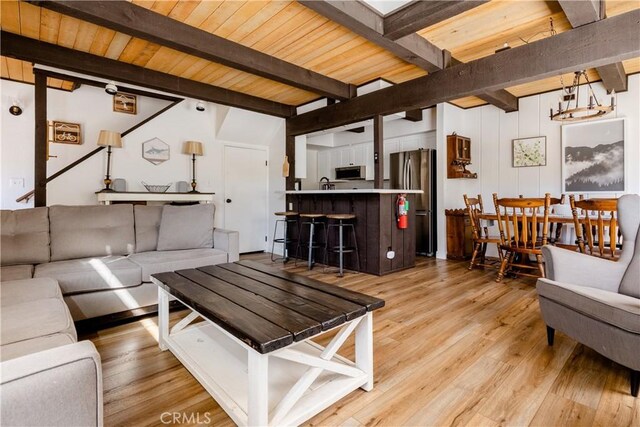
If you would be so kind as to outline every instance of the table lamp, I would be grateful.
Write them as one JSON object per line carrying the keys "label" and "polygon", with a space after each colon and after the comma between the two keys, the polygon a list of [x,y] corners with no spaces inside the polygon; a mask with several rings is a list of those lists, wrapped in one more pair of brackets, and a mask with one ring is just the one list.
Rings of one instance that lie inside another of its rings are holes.
{"label": "table lamp", "polygon": [[117,132],[105,130],[101,130],[98,138],[97,145],[100,146],[107,146],[107,161],[106,176],[104,180],[105,188],[100,191],[103,192],[111,192],[115,191],[111,188],[112,181],[110,177],[111,159],[112,147],[118,148],[122,148],[121,134]]}
{"label": "table lamp", "polygon": [[192,156],[192,180],[191,185],[192,189],[189,193],[199,193],[196,190],[196,171],[195,167],[196,163],[196,156],[203,156],[203,146],[201,142],[195,141],[185,141],[183,148],[183,154],[187,154]]}

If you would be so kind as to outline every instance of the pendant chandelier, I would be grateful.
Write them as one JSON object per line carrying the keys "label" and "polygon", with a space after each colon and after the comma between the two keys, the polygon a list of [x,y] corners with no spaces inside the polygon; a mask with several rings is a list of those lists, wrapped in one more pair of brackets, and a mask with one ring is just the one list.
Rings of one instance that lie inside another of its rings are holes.
{"label": "pendant chandelier", "polygon": [[[615,91],[611,91],[610,105],[601,104],[594,93],[585,70],[574,72],[574,80],[570,87],[565,86],[561,76],[562,90],[562,94],[559,98],[558,109],[555,113],[552,107],[550,110],[550,119],[563,122],[587,120],[597,118],[605,115],[615,110],[614,100],[615,98]],[[584,88],[587,90],[588,98],[584,95],[585,104],[580,106],[581,99],[580,95],[581,91],[581,81],[583,77],[586,84]]]}

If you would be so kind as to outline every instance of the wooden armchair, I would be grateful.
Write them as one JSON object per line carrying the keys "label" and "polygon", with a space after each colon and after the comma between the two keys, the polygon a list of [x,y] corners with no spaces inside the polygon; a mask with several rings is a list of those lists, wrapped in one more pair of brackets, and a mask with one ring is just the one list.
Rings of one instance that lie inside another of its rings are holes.
{"label": "wooden armchair", "polygon": [[480,219],[477,215],[484,213],[482,198],[480,194],[475,198],[468,198],[465,193],[463,197],[466,207],[469,213],[470,221],[472,226],[473,246],[473,252],[471,261],[469,267],[470,271],[474,266],[485,267],[489,266],[496,267],[495,259],[492,263],[487,263],[486,254],[487,244],[496,244],[498,250],[499,260],[501,262],[503,257],[500,246],[501,240],[499,236],[490,237],[488,233],[488,228],[482,226]]}
{"label": "wooden armchair", "polygon": [[[506,271],[516,267],[527,270],[538,270],[539,274],[526,273],[522,271],[511,271],[514,273],[531,277],[545,277],[544,266],[541,248],[548,243],[549,227],[549,215],[551,203],[550,194],[546,194],[544,198],[505,198],[499,199],[495,192],[493,196],[500,234],[500,248],[505,252],[496,281],[500,282],[503,278]],[[536,256],[537,265],[532,265],[527,262],[530,255]],[[539,224],[542,229],[540,234]]]}
{"label": "wooden armchair", "polygon": [[[580,252],[594,256],[614,260],[619,259],[621,246],[620,233],[617,217],[617,205],[618,199],[615,198],[583,199],[576,201],[574,195],[570,195],[570,202],[574,223],[578,248]],[[579,208],[582,212],[582,218],[578,212]]]}

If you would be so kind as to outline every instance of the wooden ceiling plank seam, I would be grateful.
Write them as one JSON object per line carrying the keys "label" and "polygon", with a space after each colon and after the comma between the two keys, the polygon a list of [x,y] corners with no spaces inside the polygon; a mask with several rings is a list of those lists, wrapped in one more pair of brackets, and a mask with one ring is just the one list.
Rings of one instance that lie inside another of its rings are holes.
{"label": "wooden ceiling plank seam", "polygon": [[627,35],[640,33],[640,9],[582,26],[550,38],[546,38],[520,47],[511,49],[468,63],[462,63],[429,75],[290,118],[287,122],[288,134],[299,135],[351,123],[381,114],[385,115],[449,101],[485,91],[501,89],[510,84],[516,85],[559,75],[573,70],[599,66],[640,56],[640,43]]}
{"label": "wooden ceiling plank seam", "polygon": [[61,18],[57,44],[63,47],[69,48],[73,48],[79,28],[81,21],[72,17],[67,16],[63,15]]}
{"label": "wooden ceiling plank seam", "polygon": [[44,9],[41,8],[40,33],[39,40],[40,40],[52,43],[57,43],[58,35],[60,24],[61,15],[55,12]]}
{"label": "wooden ceiling plank seam", "polygon": [[392,40],[397,40],[403,37],[451,18],[475,8],[487,2],[489,0],[481,0],[477,1],[467,0],[450,0],[448,1],[439,1],[435,2],[419,1],[413,2],[397,11],[389,14],[384,17],[384,36]]}
{"label": "wooden ceiling plank seam", "polygon": [[[564,0],[559,0],[559,3],[572,26],[577,27],[591,23],[605,18],[605,8],[602,0],[584,0],[579,2]],[[609,64],[596,68],[600,76],[604,85],[608,92],[614,91],[621,92],[627,90],[627,77],[621,61],[614,64]]]}
{"label": "wooden ceiling plank seam", "polygon": [[78,33],[73,48],[84,52],[89,52],[97,33],[99,27],[93,24],[84,21],[80,23]]}
{"label": "wooden ceiling plank seam", "polygon": [[257,17],[264,8],[269,4],[261,1],[250,1],[245,3],[239,8],[227,19],[218,26],[213,33],[221,37],[231,40],[229,35],[245,25],[252,17]]}
{"label": "wooden ceiling plank seam", "polygon": [[261,40],[277,31],[279,31],[295,20],[295,18],[303,12],[304,8],[299,7],[295,2],[291,2],[282,10],[269,20],[262,26],[255,31],[249,34],[239,41],[242,45],[255,49],[255,44]]}
{"label": "wooden ceiling plank seam", "polygon": [[176,0],[164,0],[160,1],[155,1],[151,9],[156,13],[160,14],[164,16],[168,16],[174,8],[179,2]]}
{"label": "wooden ceiling plank seam", "polygon": [[242,44],[242,39],[258,29],[277,14],[285,8],[288,3],[284,1],[276,1],[269,1],[266,6],[257,14],[251,17],[240,27],[228,35],[228,39]]}
{"label": "wooden ceiling plank seam", "polygon": [[0,47],[2,54],[48,66],[64,69],[73,72],[77,72],[102,78],[112,79],[124,83],[137,85],[151,89],[160,90],[182,96],[190,97],[224,105],[228,105],[279,117],[289,117],[295,112],[292,106],[249,95],[236,92],[167,74],[161,73],[141,67],[106,58],[35,40],[3,31],[0,35],[3,41]]}
{"label": "wooden ceiling plank seam", "polygon": [[20,17],[20,8],[18,0],[12,0],[4,1],[4,0],[0,2],[0,10],[2,14],[2,26],[3,30],[18,34],[20,34],[21,30],[20,25],[21,22]]}
{"label": "wooden ceiling plank seam", "polygon": [[[15,58],[7,57],[7,63],[9,78],[13,80],[19,81],[23,81],[23,70],[21,61]],[[4,45],[4,40],[3,43]]]}
{"label": "wooden ceiling plank seam", "polygon": [[233,16],[233,14],[239,10],[242,6],[246,4],[246,1],[242,0],[235,1],[225,1],[217,8],[215,13],[211,14],[198,28],[211,34],[214,34],[217,29]]}
{"label": "wooden ceiling plank seam", "polygon": [[175,64],[179,62],[188,56],[187,54],[176,51],[162,46],[153,56],[147,63],[145,66],[154,70],[169,73]]}
{"label": "wooden ceiling plank seam", "polygon": [[217,9],[220,6],[221,2],[217,1],[201,1],[196,7],[188,16],[183,22],[189,25],[199,28],[205,20],[209,18]]}
{"label": "wooden ceiling plank seam", "polygon": [[353,89],[347,84],[281,60],[277,60],[273,57],[187,25],[126,2],[69,2],[50,1],[33,3],[70,15],[76,16],[84,20],[138,37],[151,42],[174,48],[183,52],[190,53],[214,62],[307,90],[340,99],[347,99],[352,96]]}
{"label": "wooden ceiling plank seam", "polygon": [[21,34],[30,38],[39,39],[40,35],[40,8],[24,2],[20,2],[20,24]]}
{"label": "wooden ceiling plank seam", "polygon": [[126,34],[120,33],[122,32],[116,32],[104,56],[110,59],[117,60],[120,56],[132,37]]}
{"label": "wooden ceiling plank seam", "polygon": [[1,57],[0,58],[0,64],[1,68],[0,75],[3,77],[9,78],[9,72],[7,62],[7,58],[3,56]]}
{"label": "wooden ceiling plank seam", "polygon": [[[98,27],[98,30],[90,47],[89,53],[101,56],[105,56],[108,49],[116,34],[113,30],[102,27]],[[47,9],[43,9],[44,12]]]}
{"label": "wooden ceiling plank seam", "polygon": [[21,61],[22,63],[22,67],[23,81],[31,83],[35,83],[35,77],[33,73],[33,64],[29,62],[25,61]]}
{"label": "wooden ceiling plank seam", "polygon": [[187,19],[193,12],[199,4],[201,2],[187,1],[179,1],[167,16],[178,21],[185,22]]}

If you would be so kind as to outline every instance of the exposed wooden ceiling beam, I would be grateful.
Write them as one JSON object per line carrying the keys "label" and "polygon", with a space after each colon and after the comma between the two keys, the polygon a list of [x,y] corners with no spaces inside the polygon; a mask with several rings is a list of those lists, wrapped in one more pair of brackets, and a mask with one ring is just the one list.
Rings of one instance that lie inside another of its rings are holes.
{"label": "exposed wooden ceiling beam", "polygon": [[[408,62],[417,66],[431,73],[441,70],[447,66],[450,59],[447,52],[440,49],[418,34],[411,34],[394,41],[384,36],[384,21],[383,17],[359,1],[298,0],[300,3],[329,19],[342,25]],[[503,90],[496,94],[481,99],[491,103],[493,98],[503,100],[497,107],[510,111],[516,111],[518,107],[517,97]],[[480,93],[479,98],[485,95]]]}
{"label": "exposed wooden ceiling beam", "polygon": [[[598,21],[605,18],[605,0],[584,0],[580,1],[570,0],[559,0],[559,3],[573,28]],[[618,92],[627,90],[627,76],[622,63],[618,62],[613,64],[609,64],[595,68],[602,79],[603,84],[610,93],[613,89]]]}
{"label": "exposed wooden ceiling beam", "polygon": [[397,11],[390,14],[384,17],[384,36],[392,40],[396,40],[403,37],[438,23],[486,3],[489,0],[445,0],[441,1],[415,1]]}
{"label": "exposed wooden ceiling beam", "polygon": [[492,91],[509,86],[522,84],[580,69],[604,65],[640,56],[640,45],[635,38],[628,35],[640,33],[640,8],[633,11],[587,25],[553,36],[467,63],[456,65],[438,72],[294,117],[287,120],[287,130],[295,136],[369,119],[378,114],[389,114],[428,106],[487,91]]}
{"label": "exposed wooden ceiling beam", "polygon": [[443,68],[443,57],[440,49],[419,35],[413,34],[396,42],[384,37],[383,17],[359,1],[299,0],[299,3],[327,18],[347,28],[368,40],[380,46],[406,61],[430,72],[434,72]]}
{"label": "exposed wooden ceiling beam", "polygon": [[288,105],[195,81],[186,79],[118,61],[39,41],[33,39],[2,31],[0,37],[2,41],[0,48],[2,55],[62,69],[149,88],[184,96],[280,117],[291,117],[295,112],[295,108]]}
{"label": "exposed wooden ceiling beam", "polygon": [[31,1],[30,3],[73,17],[105,27],[214,62],[292,86],[337,99],[344,100],[355,96],[355,87],[348,84],[266,54],[157,13],[145,8],[126,1]]}

